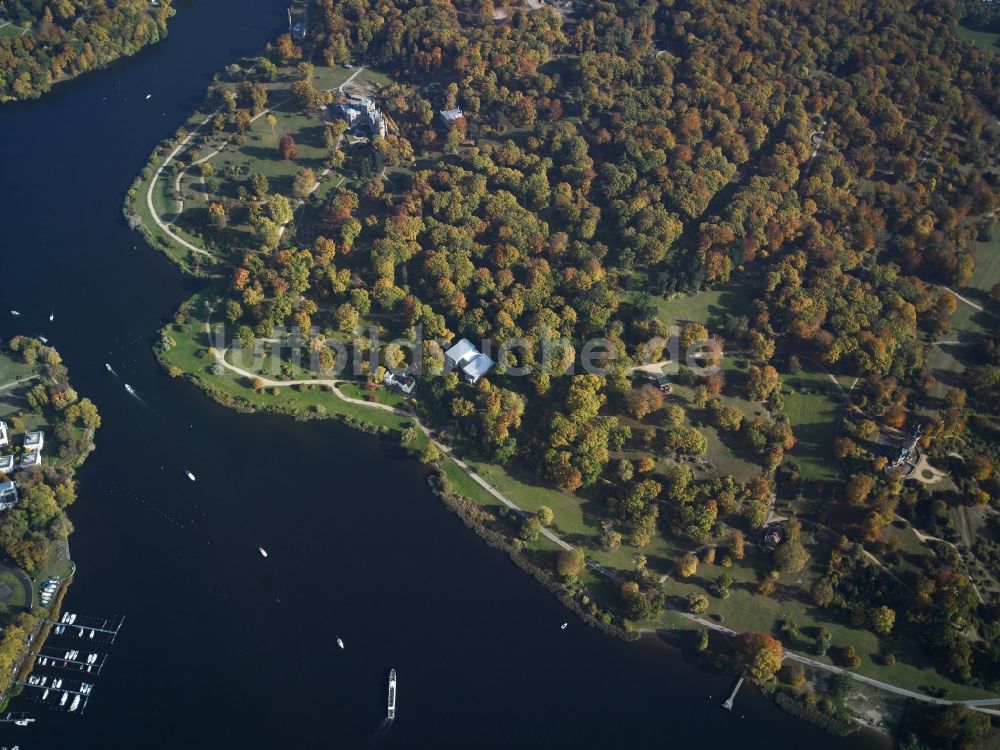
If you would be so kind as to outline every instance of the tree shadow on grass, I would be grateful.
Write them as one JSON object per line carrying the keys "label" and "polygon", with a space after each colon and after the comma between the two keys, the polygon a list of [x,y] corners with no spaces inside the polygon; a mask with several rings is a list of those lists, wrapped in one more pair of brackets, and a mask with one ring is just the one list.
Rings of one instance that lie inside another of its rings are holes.
{"label": "tree shadow on grass", "polygon": [[301,128],[294,136],[297,144],[310,146],[319,149],[326,149],[325,134],[325,124],[319,124],[317,125],[312,125]]}

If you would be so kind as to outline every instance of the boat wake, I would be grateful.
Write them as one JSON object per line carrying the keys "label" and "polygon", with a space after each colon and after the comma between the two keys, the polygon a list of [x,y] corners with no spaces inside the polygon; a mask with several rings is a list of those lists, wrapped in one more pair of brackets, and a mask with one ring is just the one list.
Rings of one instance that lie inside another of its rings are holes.
{"label": "boat wake", "polygon": [[163,510],[132,492],[126,489],[112,479],[111,483],[117,491],[134,501],[145,506],[160,516],[166,521],[181,529],[185,528],[184,524],[165,512]]}
{"label": "boat wake", "polygon": [[386,735],[392,726],[393,720],[386,717],[379,726],[360,748],[367,749],[365,750],[375,747]]}
{"label": "boat wake", "polygon": [[124,384],[125,389],[129,395],[137,401],[144,407],[148,410],[155,413],[155,410],[146,402],[139,396],[137,392],[132,386],[127,383]]}

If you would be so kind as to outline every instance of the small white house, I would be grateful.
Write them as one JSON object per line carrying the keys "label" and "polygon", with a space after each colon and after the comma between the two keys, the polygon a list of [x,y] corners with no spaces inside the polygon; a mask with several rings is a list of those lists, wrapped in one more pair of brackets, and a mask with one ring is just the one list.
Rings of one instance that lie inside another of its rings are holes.
{"label": "small white house", "polygon": [[17,484],[13,481],[7,481],[0,484],[0,511],[16,506],[19,500],[17,490]]}
{"label": "small white house", "polygon": [[397,389],[406,395],[410,395],[414,391],[416,384],[416,379],[412,374],[390,371],[387,370],[383,379],[383,383],[388,387]]}
{"label": "small white house", "polygon": [[0,448],[9,444],[9,435],[7,426],[6,421],[0,420]]}
{"label": "small white house", "polygon": [[40,431],[25,432],[24,445],[25,451],[41,452],[44,444],[44,433]]}
{"label": "small white house", "polygon": [[479,351],[471,342],[463,338],[445,352],[446,361],[449,369],[457,369],[461,371],[465,380],[473,385],[495,365],[494,360]]}
{"label": "small white house", "polygon": [[0,473],[9,474],[15,469],[15,460],[13,455],[8,454],[6,455],[0,455]]}
{"label": "small white house", "polygon": [[449,128],[453,126],[460,120],[464,119],[464,113],[459,107],[446,110],[439,111],[439,115],[443,125]]}

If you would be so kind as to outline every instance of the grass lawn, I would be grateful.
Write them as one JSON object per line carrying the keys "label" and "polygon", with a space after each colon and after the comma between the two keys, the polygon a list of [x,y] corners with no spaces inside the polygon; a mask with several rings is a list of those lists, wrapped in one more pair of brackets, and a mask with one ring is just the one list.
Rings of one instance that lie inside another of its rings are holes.
{"label": "grass lawn", "polygon": [[749,284],[745,280],[731,283],[723,288],[703,291],[690,295],[680,295],[667,299],[656,297],[651,298],[658,310],[660,319],[669,325],[680,325],[687,322],[700,322],[705,324],[711,334],[720,332],[729,318],[743,314],[753,297],[753,292]]}
{"label": "grass lawn", "polygon": [[5,20],[0,20],[0,38],[11,38],[23,35],[27,29]]}
{"label": "grass lawn", "polygon": [[16,575],[8,571],[0,571],[0,585],[11,591],[10,598],[4,605],[0,605],[0,611],[13,611],[19,609],[23,609],[27,604],[24,594],[24,589],[21,582]]}
{"label": "grass lawn", "polygon": [[969,288],[983,292],[987,292],[994,286],[1000,283],[1000,236],[996,235],[988,242],[971,242],[975,263],[975,270],[972,279],[965,285]]}
{"label": "grass lawn", "polygon": [[950,320],[952,328],[950,332],[940,336],[937,343],[929,348],[927,360],[928,368],[937,381],[931,392],[931,396],[942,397],[951,387],[961,387],[962,383],[959,377],[964,370],[970,357],[969,349],[990,334],[981,322],[988,314],[976,310],[966,303],[959,301],[955,312]]}
{"label": "grass lawn", "polygon": [[958,23],[955,28],[957,36],[978,46],[985,51],[991,52],[995,54],[1000,52],[1000,33],[994,32],[976,30]]}
{"label": "grass lawn", "polygon": [[50,548],[50,552],[49,557],[46,563],[36,576],[36,581],[42,582],[53,576],[59,576],[62,581],[65,581],[72,573],[74,569],[73,563],[61,552],[64,550],[68,552],[68,545],[54,544]]}
{"label": "grass lawn", "polygon": [[840,476],[833,455],[833,443],[836,436],[842,398],[840,392],[827,376],[806,361],[800,373],[784,375],[784,411],[792,427],[797,443],[786,455],[786,459],[799,465],[801,475],[807,479],[835,479]]}
{"label": "grass lawn", "polygon": [[6,357],[0,357],[0,386],[18,380],[32,376],[36,371],[35,366]]}

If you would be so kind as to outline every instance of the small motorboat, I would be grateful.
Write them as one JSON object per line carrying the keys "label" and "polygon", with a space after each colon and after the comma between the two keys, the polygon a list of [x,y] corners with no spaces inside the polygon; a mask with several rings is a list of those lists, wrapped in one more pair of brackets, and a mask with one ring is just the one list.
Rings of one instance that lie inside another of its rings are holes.
{"label": "small motorboat", "polygon": [[55,311],[51,312],[49,316],[49,320],[50,322],[54,321],[54,312]]}
{"label": "small motorboat", "polygon": [[196,481],[196,477],[193,473],[189,471],[185,471],[186,476],[193,482]]}
{"label": "small motorboat", "polygon": [[95,631],[92,629],[89,634],[89,638],[93,639],[95,634]]}
{"label": "small motorboat", "polygon": [[338,637],[336,640],[338,646],[342,649],[346,648],[342,639]]}
{"label": "small motorboat", "polygon": [[561,625],[561,629],[564,630],[568,627],[568,623],[564,623]]}
{"label": "small motorboat", "polygon": [[113,370],[110,364],[109,363],[105,363],[105,365],[106,369],[110,372],[113,372]]}
{"label": "small motorboat", "polygon": [[268,553],[267,552],[263,547],[259,547],[259,551],[262,556],[262,557],[266,558],[268,557]]}
{"label": "small motorboat", "polygon": [[124,386],[127,392],[132,395],[135,395],[135,392],[133,388],[127,383],[125,383]]}
{"label": "small motorboat", "polygon": [[59,705],[64,707],[66,703],[68,698],[69,694],[68,692],[64,692]]}
{"label": "small motorboat", "polygon": [[149,100],[151,98],[151,94],[147,94],[145,98],[147,100]]}
{"label": "small motorboat", "polygon": [[48,339],[46,337],[39,335],[39,339],[43,344],[47,344],[48,343]]}
{"label": "small motorboat", "polygon": [[11,309],[13,310],[10,310],[10,314],[14,316],[20,316],[21,314],[19,311],[15,310]]}

